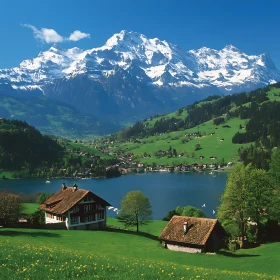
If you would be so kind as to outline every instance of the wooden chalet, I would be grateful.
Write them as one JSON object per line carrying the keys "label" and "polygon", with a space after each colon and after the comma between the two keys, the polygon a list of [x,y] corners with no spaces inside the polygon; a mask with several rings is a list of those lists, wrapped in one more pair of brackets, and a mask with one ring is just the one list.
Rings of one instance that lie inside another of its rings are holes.
{"label": "wooden chalet", "polygon": [[172,218],[162,232],[159,237],[159,239],[162,243],[163,247],[176,251],[180,251],[193,253],[210,252],[214,252],[218,250],[224,246],[224,238],[226,234],[225,231],[218,221],[217,219],[201,218],[182,216],[173,216]]}
{"label": "wooden chalet", "polygon": [[56,193],[47,200],[41,205],[40,204],[40,209],[45,211],[45,220],[46,224],[53,223],[65,223],[66,229],[100,229],[106,227],[106,207],[111,206],[109,203],[93,193],[87,190],[78,189],[78,187],[76,184],[72,187],[68,187],[62,182],[62,188]]}

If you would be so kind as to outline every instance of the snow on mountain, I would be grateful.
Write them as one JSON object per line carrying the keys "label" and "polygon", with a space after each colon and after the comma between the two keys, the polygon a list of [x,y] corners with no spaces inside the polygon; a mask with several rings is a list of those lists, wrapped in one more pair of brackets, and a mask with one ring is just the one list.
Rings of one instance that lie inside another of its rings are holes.
{"label": "snow on mountain", "polygon": [[159,88],[171,88],[175,89],[189,88],[193,90],[205,88],[216,88],[218,93],[237,92],[254,88],[276,82],[280,80],[280,72],[267,54],[257,55],[247,55],[231,45],[227,46],[220,50],[216,50],[204,47],[197,50],[184,51],[177,46],[157,38],[150,39],[141,34],[134,32],[128,32],[123,30],[109,38],[104,46],[84,51],[78,48],[62,49],[55,45],[48,50],[40,53],[36,58],[22,61],[19,66],[11,69],[0,69],[0,83],[9,82],[14,89],[39,90],[43,92],[46,85],[52,84],[59,79],[70,80],[80,75],[87,75],[88,79],[94,82],[102,82],[118,72],[116,67],[122,68],[129,77],[134,77],[140,82]]}

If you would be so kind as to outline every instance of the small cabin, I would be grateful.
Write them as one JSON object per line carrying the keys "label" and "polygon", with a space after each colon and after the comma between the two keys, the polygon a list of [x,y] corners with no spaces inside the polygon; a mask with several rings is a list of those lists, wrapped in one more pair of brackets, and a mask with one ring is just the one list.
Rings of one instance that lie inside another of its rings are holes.
{"label": "small cabin", "polygon": [[224,247],[224,239],[226,235],[225,231],[217,219],[202,218],[183,216],[178,216],[174,215],[162,232],[159,237],[163,247],[172,250],[176,251],[180,251],[192,253],[214,252]]}

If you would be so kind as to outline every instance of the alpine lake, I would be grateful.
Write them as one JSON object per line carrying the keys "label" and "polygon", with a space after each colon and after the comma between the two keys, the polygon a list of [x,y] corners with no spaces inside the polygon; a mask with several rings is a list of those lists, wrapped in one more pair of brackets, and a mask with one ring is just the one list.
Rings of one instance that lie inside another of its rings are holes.
{"label": "alpine lake", "polygon": [[[0,180],[0,189],[7,189],[8,192],[28,194],[39,192],[53,193],[58,191],[61,187],[61,183],[65,182],[67,186],[72,186],[75,184],[81,189],[89,190],[106,200],[115,208],[120,209],[121,201],[128,191],[139,190],[145,194],[149,199],[153,212],[152,219],[161,220],[169,211],[174,209],[178,206],[192,205],[200,209],[210,218],[215,218],[218,207],[220,203],[220,198],[225,188],[227,177],[227,172],[177,172],[173,173],[167,172],[151,172],[133,175],[127,175],[110,179],[99,178],[93,179],[52,179],[48,182],[42,179],[20,179]],[[115,217],[117,213],[112,210],[107,210],[108,216]]]}

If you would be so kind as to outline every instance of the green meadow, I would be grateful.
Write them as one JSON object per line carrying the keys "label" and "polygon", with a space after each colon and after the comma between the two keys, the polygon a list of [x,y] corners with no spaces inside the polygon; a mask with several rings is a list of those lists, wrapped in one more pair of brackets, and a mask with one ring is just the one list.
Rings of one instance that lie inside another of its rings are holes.
{"label": "green meadow", "polygon": [[92,146],[90,144],[86,143],[76,142],[78,143],[70,142],[66,142],[65,145],[67,149],[79,149],[81,152],[85,152],[93,154],[99,156],[103,159],[108,159],[112,158],[112,157],[108,155],[103,153],[96,149]]}
{"label": "green meadow", "polygon": [[35,203],[22,203],[22,208],[21,212],[26,214],[30,214],[36,212],[38,210],[39,204]]}
{"label": "green meadow", "polygon": [[[121,149],[127,152],[133,152],[138,161],[148,164],[153,164],[151,163],[170,165],[182,163],[190,164],[191,163],[203,163],[210,164],[211,162],[218,163],[224,160],[225,163],[238,161],[238,149],[249,145],[251,144],[232,144],[232,137],[239,131],[243,131],[239,128],[245,126],[248,120],[243,120],[236,118],[228,120],[224,123],[217,126],[213,125],[213,120],[204,123],[193,128],[180,131],[171,132],[146,138],[140,139],[140,143],[128,142],[120,143],[117,149]],[[178,152],[176,153],[184,153],[184,155],[180,157],[156,157],[154,153],[160,150],[168,150],[170,146]],[[191,134],[199,132],[203,137],[198,138],[189,134]],[[152,156],[149,158],[144,158],[143,155],[146,152]],[[194,150],[198,142],[201,148],[198,150]],[[209,158],[214,155],[217,159],[213,160]],[[200,155],[204,157],[203,159],[199,159]],[[189,140],[185,144],[184,140]]]}
{"label": "green meadow", "polygon": [[[235,253],[224,251],[218,254],[189,254],[181,252],[175,252],[162,248],[159,241],[130,232],[88,231],[47,230],[29,229],[17,229],[1,228],[0,233],[0,279],[132,279],[262,279],[280,279],[279,257],[280,243],[266,244],[254,249],[240,250]],[[153,232],[153,224],[149,226],[150,233],[158,233],[158,223]]]}

